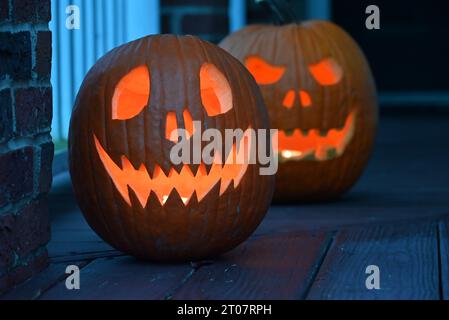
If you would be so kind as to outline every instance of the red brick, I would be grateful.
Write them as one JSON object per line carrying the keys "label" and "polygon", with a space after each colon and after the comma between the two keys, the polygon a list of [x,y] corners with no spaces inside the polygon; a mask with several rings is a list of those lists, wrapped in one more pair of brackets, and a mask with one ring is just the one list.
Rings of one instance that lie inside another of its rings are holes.
{"label": "red brick", "polygon": [[9,0],[0,0],[0,23],[7,22],[9,21]]}
{"label": "red brick", "polygon": [[50,240],[50,229],[48,208],[47,199],[40,199],[34,201],[15,215],[16,222],[15,227],[17,255],[21,258],[28,256],[31,252],[44,245]]}
{"label": "red brick", "polygon": [[29,80],[31,76],[31,66],[32,60],[31,49],[30,32],[24,32],[13,33],[7,32],[0,32],[0,80],[5,78],[8,76],[14,80]]}
{"label": "red brick", "polygon": [[4,206],[7,203],[15,202],[31,194],[32,194],[34,185],[33,182],[34,156],[33,147],[26,147],[24,148],[8,152],[0,155],[0,207]]}
{"label": "red brick", "polygon": [[41,144],[40,163],[39,186],[39,193],[45,193],[49,191],[51,186],[52,180],[52,164],[54,152],[54,146],[52,142],[49,142],[42,145]]}
{"label": "red brick", "polygon": [[41,271],[47,267],[49,263],[48,254],[47,249],[43,250],[39,250],[38,253],[33,253],[23,261],[21,263],[18,267],[10,271],[6,274],[0,277],[0,294],[4,293],[10,288],[21,283],[22,282],[27,279]]}
{"label": "red brick", "polygon": [[45,23],[51,21],[51,9],[50,0],[12,0],[13,2],[12,14],[14,23],[24,23],[28,22],[39,23]]}
{"label": "red brick", "polygon": [[27,206],[16,213],[4,214],[0,217],[0,268],[8,267],[12,268],[16,265],[18,261],[22,260],[38,248],[46,244],[50,238],[50,231],[48,213],[47,201],[42,199],[33,201]]}
{"label": "red brick", "polygon": [[48,131],[50,130],[52,115],[52,94],[51,87],[31,87],[29,88],[23,88],[15,90],[15,108],[16,128],[16,132],[18,135],[27,136],[34,135],[35,133]]}
{"label": "red brick", "polygon": [[0,143],[4,142],[10,139],[12,136],[13,121],[12,116],[11,93],[9,89],[4,90],[0,91]]}
{"label": "red brick", "polygon": [[[52,179],[51,167],[53,155],[53,142],[44,143],[39,146],[24,146],[16,150],[9,150],[5,142],[11,139],[26,137],[34,138],[36,134],[49,132],[52,118],[52,94],[51,87],[25,87],[17,89],[11,88],[0,90],[0,143],[4,147],[0,154],[0,207],[2,211],[0,215],[0,293],[12,286],[34,275],[48,265],[48,254],[45,247],[50,237],[48,210],[44,194],[49,190]],[[13,83],[21,81],[23,84],[32,79],[50,81],[52,48],[51,49],[52,36],[50,31],[37,31],[35,52],[32,51],[31,31],[11,32],[5,23],[37,25],[45,27],[51,18],[51,0],[0,0],[0,23],[3,27],[0,33],[0,80],[9,79]],[[28,27],[17,26],[17,28],[28,30]],[[27,142],[22,139],[20,143]],[[33,200],[32,196],[39,198]]]}
{"label": "red brick", "polygon": [[225,14],[191,14],[183,16],[182,21],[182,33],[187,34],[199,35],[204,34],[227,34],[229,30],[229,25],[228,16]]}
{"label": "red brick", "polygon": [[52,35],[50,31],[37,32],[36,51],[36,60],[34,69],[39,79],[44,80],[50,80],[51,69],[52,47]]}

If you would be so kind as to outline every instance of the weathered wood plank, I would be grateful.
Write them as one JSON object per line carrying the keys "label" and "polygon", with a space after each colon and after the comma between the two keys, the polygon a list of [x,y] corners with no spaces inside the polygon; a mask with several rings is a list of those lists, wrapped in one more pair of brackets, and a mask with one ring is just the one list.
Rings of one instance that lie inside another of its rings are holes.
{"label": "weathered wood plank", "polygon": [[[48,268],[47,268],[37,275],[12,289],[5,294],[0,296],[0,300],[27,300],[38,299],[43,293],[54,285],[66,278],[65,270],[68,264],[62,263],[57,263],[55,264],[50,264]],[[70,264],[74,264],[82,268],[89,262],[87,261],[83,261],[81,262],[73,262]]]}
{"label": "weathered wood plank", "polygon": [[439,222],[439,226],[440,248],[441,279],[441,283],[442,297],[445,300],[449,300],[449,219],[445,219]]}
{"label": "weathered wood plank", "polygon": [[90,240],[89,234],[69,233],[65,239],[61,239],[60,237],[53,237],[49,243],[47,247],[49,252],[49,256],[52,260],[57,259],[63,257],[68,257],[76,255],[83,255],[88,254],[94,252],[103,252],[112,251],[115,249],[109,245],[99,238]]}
{"label": "weathered wood plank", "polygon": [[[449,191],[429,190],[422,190],[418,193],[414,193],[407,189],[397,191],[383,190],[390,195],[386,196],[372,190],[367,190],[362,193],[356,188],[337,202],[333,203],[321,203],[294,205],[272,205],[263,221],[256,231],[256,235],[270,234],[276,232],[290,232],[302,230],[318,230],[329,231],[348,228],[403,223],[411,221],[418,223],[444,218],[449,214],[449,201],[442,199],[449,199]],[[379,189],[384,188],[379,185]]]}
{"label": "weathered wood plank", "polygon": [[184,285],[172,295],[174,299],[297,299],[302,297],[307,290],[321,257],[325,254],[330,240],[330,235],[325,233],[296,232],[298,233],[287,233],[256,237],[249,240],[221,258],[216,260],[213,264],[200,267]]}
{"label": "weathered wood plank", "polygon": [[[52,226],[51,230],[52,234],[51,240],[47,246],[49,256],[53,261],[64,260],[65,256],[69,261],[71,256],[83,255],[84,257],[90,253],[109,251],[114,250],[111,246],[103,241],[89,226],[77,206],[70,188],[65,187],[65,185],[59,185],[52,193],[50,197],[51,204],[50,208],[52,215]],[[67,183],[71,183],[68,179]]]}
{"label": "weathered wood plank", "polygon": [[65,286],[65,281],[62,281],[42,295],[39,299],[62,299],[75,300],[80,299],[84,300],[107,299],[134,299],[138,300],[149,299],[163,299],[179,286],[182,282],[193,270],[189,264],[167,265],[142,262],[130,257],[118,257],[114,258],[106,258],[98,259],[94,261],[81,270],[80,275],[80,290],[67,290]]}
{"label": "weathered wood plank", "polygon": [[80,261],[90,261],[101,258],[110,258],[122,256],[125,256],[125,254],[117,250],[106,250],[102,251],[86,251],[82,253],[74,253],[69,255],[57,256],[52,257],[50,260],[51,263],[66,263]]}
{"label": "weathered wood plank", "polygon": [[[360,229],[339,231],[311,288],[308,299],[439,299],[439,276],[438,255],[437,222],[422,224],[413,224],[391,225]],[[377,265],[380,270],[380,290],[367,290],[365,283],[367,278],[366,269],[368,265]]]}

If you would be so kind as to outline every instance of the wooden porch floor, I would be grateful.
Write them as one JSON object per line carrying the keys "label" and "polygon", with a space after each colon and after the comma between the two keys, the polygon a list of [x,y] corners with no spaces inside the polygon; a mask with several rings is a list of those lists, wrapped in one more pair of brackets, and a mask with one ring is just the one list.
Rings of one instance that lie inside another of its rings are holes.
{"label": "wooden porch floor", "polygon": [[[449,145],[449,112],[426,111],[383,115],[375,152],[365,175],[350,193],[335,203],[287,206],[273,205],[264,221],[250,239],[232,251],[212,261],[177,264],[156,264],[141,262],[120,253],[103,242],[86,224],[73,199],[68,173],[56,176],[50,200],[52,219],[52,239],[48,247],[51,263],[45,271],[7,293],[1,299],[449,299]],[[65,267],[70,264],[77,264],[81,270],[81,290],[70,291],[65,288]],[[377,265],[380,269],[380,290],[367,290],[365,285],[367,265]]]}

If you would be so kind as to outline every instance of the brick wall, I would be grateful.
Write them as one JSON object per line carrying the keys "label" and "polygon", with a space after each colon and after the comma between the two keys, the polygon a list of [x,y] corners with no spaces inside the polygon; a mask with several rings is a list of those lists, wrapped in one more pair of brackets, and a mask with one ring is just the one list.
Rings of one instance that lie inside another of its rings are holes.
{"label": "brick wall", "polygon": [[184,34],[190,34],[198,36],[205,40],[217,43],[226,36],[229,32],[228,5],[228,0],[161,0],[161,29],[162,33]]}
{"label": "brick wall", "polygon": [[45,246],[50,236],[46,194],[49,190],[52,178],[51,167],[53,156],[53,145],[51,141],[50,130],[52,115],[52,94],[50,82],[51,58],[51,33],[48,28],[50,17],[50,0],[0,0],[0,293],[32,276],[47,265],[48,259]]}

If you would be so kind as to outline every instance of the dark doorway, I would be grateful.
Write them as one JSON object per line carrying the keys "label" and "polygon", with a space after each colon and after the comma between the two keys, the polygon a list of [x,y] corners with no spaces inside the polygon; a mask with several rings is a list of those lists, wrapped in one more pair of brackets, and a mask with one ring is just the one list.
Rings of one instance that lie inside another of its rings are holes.
{"label": "dark doorway", "polygon": [[[426,1],[388,1],[384,0],[370,1],[363,0],[359,1],[334,0],[332,6],[333,20],[351,34],[360,45],[370,61],[380,92],[391,91],[449,91],[449,24],[448,20],[449,8],[449,2],[436,0]],[[378,6],[380,10],[381,30],[368,30],[365,26],[365,9],[370,3]]]}

